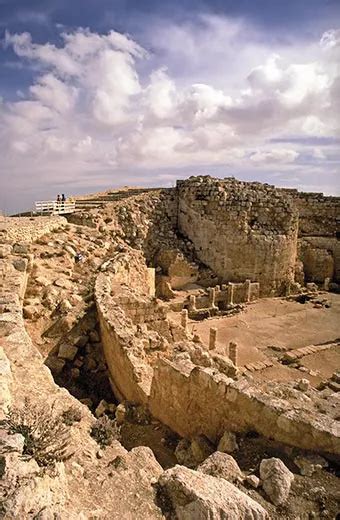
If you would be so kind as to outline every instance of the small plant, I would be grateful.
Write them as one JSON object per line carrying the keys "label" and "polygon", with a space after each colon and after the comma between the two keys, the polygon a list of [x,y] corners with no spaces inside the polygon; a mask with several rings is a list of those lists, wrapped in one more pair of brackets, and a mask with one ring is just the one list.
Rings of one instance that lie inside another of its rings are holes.
{"label": "small plant", "polygon": [[65,425],[70,426],[74,424],[76,422],[80,422],[82,418],[82,414],[80,410],[76,407],[70,407],[62,413],[62,419]]}
{"label": "small plant", "polygon": [[71,455],[68,450],[69,440],[69,428],[62,422],[62,416],[53,416],[52,409],[33,406],[26,398],[25,400],[24,407],[19,409],[10,410],[6,418],[0,422],[0,425],[4,427],[11,433],[19,433],[25,438],[23,456],[29,458],[34,458],[40,466],[50,466],[57,462],[65,460]]}
{"label": "small plant", "polygon": [[110,420],[106,415],[102,415],[91,428],[90,434],[102,448],[107,446],[111,444],[115,440],[120,440],[120,429],[115,420]]}

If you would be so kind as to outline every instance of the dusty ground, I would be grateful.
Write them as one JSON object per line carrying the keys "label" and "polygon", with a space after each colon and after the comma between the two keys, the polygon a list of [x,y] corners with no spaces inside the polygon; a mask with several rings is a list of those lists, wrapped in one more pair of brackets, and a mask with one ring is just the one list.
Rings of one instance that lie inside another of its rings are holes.
{"label": "dusty ground", "polygon": [[[217,351],[225,355],[230,341],[236,342],[239,348],[238,362],[239,366],[271,359],[275,365],[251,374],[257,380],[265,380],[276,379],[284,381],[306,377],[315,385],[319,384],[322,380],[329,378],[340,365],[340,345],[334,346],[319,353],[304,356],[300,361],[303,366],[309,369],[312,373],[282,365],[276,360],[282,355],[282,351],[313,345],[338,342],[340,335],[340,294],[321,293],[319,298],[327,298],[331,305],[329,308],[315,308],[311,301],[304,304],[280,298],[272,298],[262,299],[247,305],[241,313],[228,317],[212,318],[202,321],[189,320],[189,330],[197,333],[205,344],[209,345],[209,331],[211,327],[217,328]],[[180,313],[171,313],[172,318],[179,322]],[[281,352],[275,348],[282,348]]]}

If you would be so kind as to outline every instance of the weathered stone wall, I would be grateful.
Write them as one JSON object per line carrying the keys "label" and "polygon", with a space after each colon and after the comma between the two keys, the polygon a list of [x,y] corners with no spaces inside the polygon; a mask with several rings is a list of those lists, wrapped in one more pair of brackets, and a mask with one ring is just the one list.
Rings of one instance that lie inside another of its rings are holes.
{"label": "weathered stone wall", "polygon": [[309,193],[299,192],[294,189],[289,190],[281,189],[285,193],[293,199],[299,213],[298,240],[298,257],[302,261],[304,268],[306,281],[311,281],[319,283],[323,282],[325,278],[329,277],[335,281],[340,281],[340,197],[325,196],[321,193]]}
{"label": "weathered stone wall", "polygon": [[[144,323],[147,312],[152,305],[154,290],[153,278],[140,251],[132,250],[119,253],[110,262],[110,274],[102,273],[97,277],[95,290],[97,307],[104,353],[111,376],[111,382],[113,389],[118,397],[139,403],[146,403],[150,392],[150,388],[153,371],[151,366],[143,361],[141,341],[136,338],[135,323]],[[126,294],[125,288],[129,288],[130,293]]]}
{"label": "weathered stone wall", "polygon": [[154,415],[181,435],[189,438],[201,432],[215,442],[225,430],[244,431],[256,431],[270,438],[303,448],[340,454],[340,428],[337,421],[318,412],[317,390],[314,391],[315,400],[306,400],[289,386],[275,382],[268,384],[266,389],[257,387],[243,378],[235,381],[216,371],[206,368],[175,363],[162,359],[155,368],[149,402],[150,410]]}
{"label": "weathered stone wall", "polygon": [[340,232],[340,197],[325,196],[321,193],[309,193],[297,192],[294,198],[299,212],[299,237],[331,237],[335,238],[337,232]]}
{"label": "weathered stone wall", "polygon": [[298,213],[290,197],[270,186],[257,183],[244,183],[232,179],[221,181],[217,179],[197,177],[177,182],[179,203],[178,210],[178,224],[180,232],[189,237],[194,244],[196,253],[200,260],[213,269],[222,281],[243,282],[246,278],[260,283],[261,296],[283,292],[287,284],[293,281],[296,256]]}
{"label": "weathered stone wall", "polygon": [[[273,439],[304,448],[340,454],[340,425],[334,418],[319,412],[320,400],[317,390],[311,390],[308,399],[292,386],[274,382],[265,388],[242,377],[238,380],[233,380],[211,364],[208,352],[202,352],[194,363],[188,355],[183,356],[183,338],[178,338],[178,345],[173,334],[173,349],[181,355],[170,359],[158,353],[153,364],[146,356],[145,344],[149,344],[155,330],[162,332],[162,324],[167,323],[162,317],[162,310],[157,310],[157,304],[147,300],[145,293],[138,295],[138,287],[127,287],[117,282],[116,275],[119,271],[113,264],[111,273],[100,273],[96,283],[96,299],[105,355],[110,370],[113,388],[119,398],[147,405],[155,416],[181,435],[189,437],[202,432],[215,442],[225,429],[239,431],[256,431]],[[136,251],[127,251],[125,264],[132,270],[136,268],[142,270]],[[146,309],[152,310],[148,323]],[[146,288],[148,275],[144,266]],[[120,273],[117,278],[124,280]],[[135,308],[138,313],[130,313]],[[140,305],[135,303],[140,298]],[[140,316],[139,309],[144,309]]]}
{"label": "weathered stone wall", "polygon": [[29,243],[54,230],[64,226],[67,224],[66,218],[58,216],[53,217],[50,216],[46,217],[12,217],[2,218],[0,221],[0,242],[13,242],[15,241]]}

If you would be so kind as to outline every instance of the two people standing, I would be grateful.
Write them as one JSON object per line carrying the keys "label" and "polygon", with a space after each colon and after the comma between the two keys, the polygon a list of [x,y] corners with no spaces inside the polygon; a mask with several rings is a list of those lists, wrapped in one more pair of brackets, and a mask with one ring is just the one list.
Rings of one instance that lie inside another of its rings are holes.
{"label": "two people standing", "polygon": [[55,201],[59,204],[60,203],[64,204],[66,200],[65,195],[66,194],[62,194],[61,197],[59,193],[57,196],[57,201]]}

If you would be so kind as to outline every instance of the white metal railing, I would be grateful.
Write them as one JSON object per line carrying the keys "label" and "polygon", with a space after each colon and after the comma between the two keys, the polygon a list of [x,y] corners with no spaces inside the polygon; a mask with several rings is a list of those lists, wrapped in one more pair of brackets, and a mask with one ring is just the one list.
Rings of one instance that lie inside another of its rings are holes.
{"label": "white metal railing", "polygon": [[67,214],[75,212],[75,201],[59,201],[61,202],[53,201],[36,201],[35,204],[36,211],[42,214]]}

